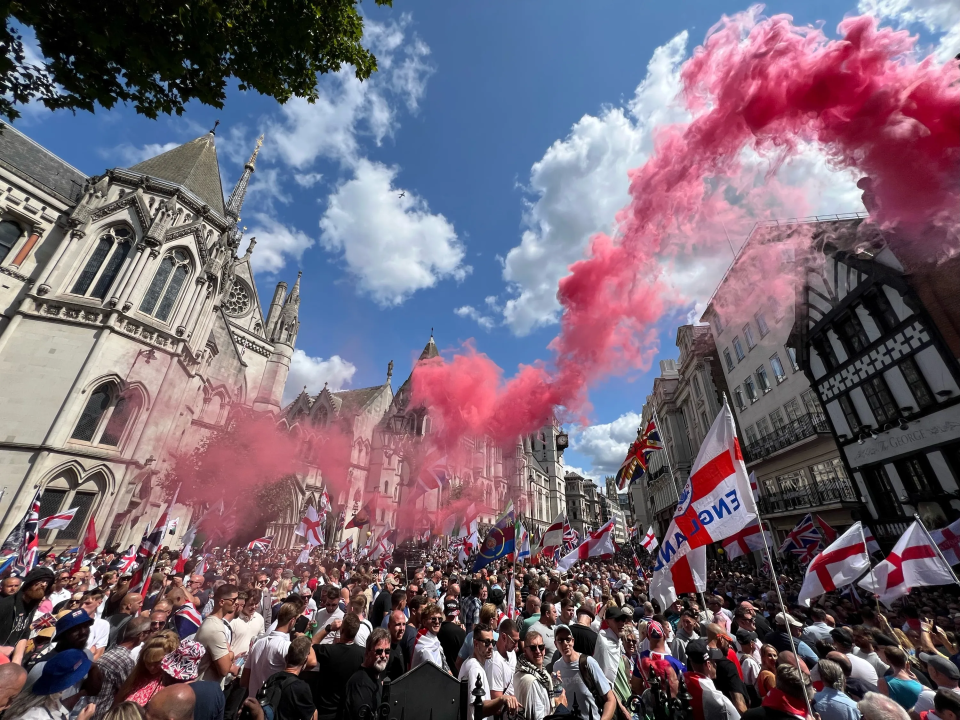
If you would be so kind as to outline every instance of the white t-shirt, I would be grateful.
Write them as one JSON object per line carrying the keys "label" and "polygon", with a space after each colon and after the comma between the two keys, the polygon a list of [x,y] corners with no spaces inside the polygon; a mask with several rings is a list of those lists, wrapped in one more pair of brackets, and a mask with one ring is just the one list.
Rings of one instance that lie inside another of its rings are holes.
{"label": "white t-shirt", "polygon": [[619,638],[609,629],[605,629],[598,634],[595,650],[593,656],[607,679],[611,684],[615,683],[621,660],[621,644]]}
{"label": "white t-shirt", "polygon": [[105,649],[109,641],[110,627],[109,622],[101,618],[96,617],[90,629],[90,634],[87,643],[86,648],[92,650],[99,648]]}
{"label": "white t-shirt", "polygon": [[[570,663],[561,657],[554,663],[554,671],[559,672],[562,685],[565,691],[568,702],[571,708],[575,697],[582,715],[589,717],[591,712],[593,717],[598,718],[602,715],[602,708],[598,708],[591,693],[584,682],[580,674],[578,660]],[[604,694],[611,690],[611,685],[597,663],[591,656],[587,658],[587,669],[592,673],[595,685]]]}
{"label": "white t-shirt", "polygon": [[[345,613],[339,607],[332,613],[328,613],[325,607],[319,610],[315,614],[317,630],[322,630],[328,624],[336,619],[342,619]],[[329,644],[333,644],[339,639],[339,631],[331,631],[318,643],[322,645]]]}
{"label": "white t-shirt", "polygon": [[[475,657],[471,657],[462,664],[458,676],[458,680],[467,679],[468,697],[472,699],[474,697],[473,692],[477,682],[477,678],[480,677],[483,691],[483,700],[488,702],[491,698],[490,689],[490,684],[485,672],[484,668]],[[474,710],[472,702],[468,704],[467,713],[467,720],[474,720]]]}
{"label": "white t-shirt", "polygon": [[239,655],[248,651],[254,639],[264,632],[265,624],[263,617],[259,612],[254,612],[249,619],[245,618],[242,614],[230,621],[230,626],[233,632],[233,639],[231,644],[231,648],[235,655]]}
{"label": "white t-shirt", "polygon": [[255,642],[250,649],[245,667],[249,669],[250,678],[249,683],[249,695],[253,698],[268,678],[275,673],[286,668],[285,657],[291,643],[289,633],[273,631],[268,635]]}
{"label": "white t-shirt", "polygon": [[358,647],[366,648],[367,639],[372,631],[372,625],[366,618],[362,618],[354,642]]}
{"label": "white t-shirt", "polygon": [[522,672],[514,675],[514,690],[518,701],[523,707],[527,720],[541,720],[552,712],[552,707],[550,695],[534,676]]}
{"label": "white t-shirt", "polygon": [[847,653],[846,657],[850,660],[852,668],[851,673],[851,677],[861,680],[875,687],[878,685],[878,677],[877,672],[871,664],[866,660],[851,653]]}
{"label": "white t-shirt", "polygon": [[506,658],[502,657],[495,647],[491,657],[484,665],[491,691],[498,691],[508,695],[514,695],[513,680],[517,661],[515,652],[509,650]]}

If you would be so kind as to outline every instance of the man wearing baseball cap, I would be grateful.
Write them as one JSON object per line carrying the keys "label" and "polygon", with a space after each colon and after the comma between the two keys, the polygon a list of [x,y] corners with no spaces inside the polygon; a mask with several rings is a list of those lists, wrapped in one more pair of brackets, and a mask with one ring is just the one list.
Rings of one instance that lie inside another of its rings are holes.
{"label": "man wearing baseball cap", "polygon": [[792,651],[790,635],[794,638],[793,642],[796,648],[796,653],[809,667],[813,667],[819,659],[812,649],[804,642],[800,638],[803,627],[802,623],[788,613],[780,612],[775,617],[775,629],[764,638],[764,643],[772,645],[780,652]]}
{"label": "man wearing baseball cap", "polygon": [[457,656],[466,639],[466,631],[458,621],[459,615],[459,602],[455,599],[449,598],[443,604],[444,619],[437,636],[449,667],[455,667]]}
{"label": "man wearing baseball cap", "polygon": [[[928,676],[938,689],[954,693],[960,701],[960,669],[949,659],[940,655],[931,653],[920,653],[919,658],[926,666]],[[937,691],[925,688],[920,694],[913,710],[918,715],[923,712],[934,708],[934,699]]]}
{"label": "man wearing baseball cap", "polygon": [[694,720],[739,720],[740,714],[733,703],[718,690],[713,682],[717,675],[716,662],[725,658],[717,648],[710,648],[703,639],[693,639],[686,644],[686,657],[688,670],[684,675],[685,686],[692,697],[691,702]]}

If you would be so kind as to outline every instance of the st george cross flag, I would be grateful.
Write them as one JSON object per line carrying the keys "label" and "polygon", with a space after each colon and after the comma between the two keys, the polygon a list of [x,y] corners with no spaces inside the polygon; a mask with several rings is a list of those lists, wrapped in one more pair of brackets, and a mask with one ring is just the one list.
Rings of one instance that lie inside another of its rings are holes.
{"label": "st george cross flag", "polygon": [[64,512],[54,514],[40,520],[39,526],[38,530],[48,530],[61,529],[67,527],[73,519],[79,508],[72,508]]}
{"label": "st george cross flag", "polygon": [[337,559],[341,560],[349,559],[352,553],[353,537],[351,536],[340,544],[337,551]]}
{"label": "st george cross flag", "polygon": [[660,572],[654,572],[650,582],[650,593],[652,597],[657,597],[662,607],[667,607],[680,596],[689,593],[705,592],[707,582],[706,547],[699,547],[681,557],[669,566],[665,566]]}
{"label": "st george cross flag", "polygon": [[612,519],[596,531],[590,533],[582,543],[558,561],[558,568],[568,571],[578,560],[586,560],[593,557],[601,557],[607,555],[613,555],[616,551],[613,536],[614,520]]}
{"label": "st george cross flag", "polygon": [[853,582],[863,573],[871,567],[860,523],[856,522],[835,541],[813,559],[808,568],[798,598],[798,603],[809,607],[811,599]]}
{"label": "st george cross flag", "polygon": [[542,539],[542,553],[544,557],[553,558],[563,544],[563,532],[566,519],[564,513],[560,513],[547,529]]}
{"label": "st george cross flag", "polygon": [[758,517],[730,408],[726,403],[719,413],[702,444],[688,481],[681,495],[672,521],[657,554],[653,584],[660,586],[664,581],[657,576],[668,572],[674,564],[692,550],[734,535]]}
{"label": "st george cross flag", "polygon": [[640,542],[640,545],[645,548],[649,552],[651,553],[660,545],[654,533],[654,529],[651,525],[647,532]]}
{"label": "st george cross flag", "polygon": [[770,544],[770,534],[768,530],[761,535],[759,522],[755,521],[748,525],[735,535],[729,537],[721,542],[728,558],[732,560],[753,551],[764,549],[764,534],[768,545]]}
{"label": "st george cross flag", "polygon": [[875,568],[871,574],[863,578],[858,584],[875,593],[884,604],[889,605],[898,598],[908,594],[912,588],[917,587],[951,584],[955,582],[955,578],[949,566],[941,559],[934,542],[918,519],[908,529],[900,538],[887,558]]}
{"label": "st george cross flag", "polygon": [[960,520],[958,520],[944,528],[930,531],[930,535],[937,544],[945,558],[950,565],[955,565],[960,563],[960,526]]}
{"label": "st george cross flag", "polygon": [[316,508],[312,505],[307,507],[305,516],[299,525],[296,530],[296,534],[304,537],[308,545],[314,546],[324,544],[324,539],[323,518],[317,512]]}
{"label": "st george cross flag", "polygon": [[297,559],[297,564],[305,564],[309,563],[311,550],[313,546],[308,542],[303,547]]}
{"label": "st george cross flag", "polygon": [[247,546],[247,550],[251,552],[264,552],[269,548],[272,543],[272,536],[265,536],[252,540]]}

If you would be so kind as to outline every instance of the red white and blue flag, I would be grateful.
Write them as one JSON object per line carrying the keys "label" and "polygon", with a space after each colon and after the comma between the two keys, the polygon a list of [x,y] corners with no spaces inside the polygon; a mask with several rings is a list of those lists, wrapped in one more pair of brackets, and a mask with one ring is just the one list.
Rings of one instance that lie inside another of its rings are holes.
{"label": "red white and blue flag", "polygon": [[726,403],[719,413],[702,444],[690,476],[681,494],[671,523],[658,550],[650,592],[659,598],[663,608],[676,600],[676,575],[690,575],[688,555],[693,551],[736,534],[758,517],[730,408]]}
{"label": "red white and blue flag", "polygon": [[637,440],[632,443],[622,464],[616,475],[618,489],[622,491],[631,483],[639,479],[646,472],[649,453],[655,450],[663,448],[659,432],[654,421],[652,419],[642,432],[638,427],[637,434]]}
{"label": "red white and blue flag", "polygon": [[416,498],[428,492],[448,487],[450,479],[450,473],[447,467],[447,457],[441,457],[434,453],[425,460],[424,465],[418,476],[417,482],[412,489],[412,497]]}
{"label": "red white and blue flag", "polygon": [[0,551],[0,572],[10,569],[14,575],[24,575],[30,571],[37,560],[38,532],[40,504],[40,491],[37,490],[31,503],[22,519],[14,528],[5,540]]}
{"label": "red white and blue flag", "polygon": [[247,550],[251,552],[264,552],[269,548],[272,543],[272,536],[264,536],[251,541],[247,546]]}
{"label": "red white and blue flag", "polygon": [[787,536],[780,548],[780,554],[789,553],[795,555],[800,562],[808,565],[812,560],[823,548],[822,535],[815,525],[811,513],[804,516]]}
{"label": "red white and blue flag", "polygon": [[131,544],[125,553],[114,560],[111,564],[111,568],[116,570],[121,576],[130,573],[137,560],[137,550],[135,545]]}

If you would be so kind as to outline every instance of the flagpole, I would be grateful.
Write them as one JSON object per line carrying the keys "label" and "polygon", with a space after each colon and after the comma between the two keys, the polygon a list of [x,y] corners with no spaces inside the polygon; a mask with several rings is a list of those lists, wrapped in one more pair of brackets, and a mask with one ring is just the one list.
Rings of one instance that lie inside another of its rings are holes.
{"label": "flagpole", "polygon": [[939,557],[947,568],[948,568],[956,583],[960,586],[960,580],[950,564],[946,559],[937,543],[933,539],[917,513],[913,515],[923,531],[928,541],[934,546]]}

